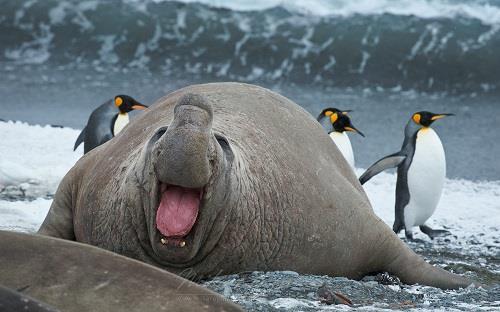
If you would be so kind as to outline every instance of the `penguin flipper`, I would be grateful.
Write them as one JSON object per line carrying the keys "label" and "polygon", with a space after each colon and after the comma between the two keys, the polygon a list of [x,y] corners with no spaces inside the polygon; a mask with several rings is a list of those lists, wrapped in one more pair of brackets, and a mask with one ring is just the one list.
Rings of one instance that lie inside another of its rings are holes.
{"label": "penguin flipper", "polygon": [[389,155],[381,159],[376,162],[371,166],[360,176],[359,180],[361,184],[363,184],[379,173],[387,169],[397,167],[406,159],[406,155],[402,154],[399,152],[394,154]]}
{"label": "penguin flipper", "polygon": [[79,135],[75,143],[74,148],[74,152],[77,148],[84,140],[85,135],[86,131],[86,126],[85,126]]}

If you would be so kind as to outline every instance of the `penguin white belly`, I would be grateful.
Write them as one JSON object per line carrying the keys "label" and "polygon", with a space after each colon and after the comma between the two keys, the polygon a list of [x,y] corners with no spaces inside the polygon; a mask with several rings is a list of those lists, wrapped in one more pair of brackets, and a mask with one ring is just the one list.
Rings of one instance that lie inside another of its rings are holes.
{"label": "penguin white belly", "polygon": [[127,113],[122,114],[121,112],[117,117],[114,124],[113,129],[113,133],[115,137],[128,123],[130,121]]}
{"label": "penguin white belly", "polygon": [[353,151],[350,140],[348,136],[345,132],[340,132],[334,131],[329,134],[331,138],[338,148],[351,167],[354,168],[355,163],[354,162],[354,158]]}
{"label": "penguin white belly", "polygon": [[446,173],[446,164],[444,150],[441,141],[435,131],[430,128],[425,128],[418,131],[414,155],[408,171],[408,187],[410,195],[410,201],[404,210],[405,226],[409,229],[414,226],[419,226],[424,224],[433,214],[439,202],[441,195]]}

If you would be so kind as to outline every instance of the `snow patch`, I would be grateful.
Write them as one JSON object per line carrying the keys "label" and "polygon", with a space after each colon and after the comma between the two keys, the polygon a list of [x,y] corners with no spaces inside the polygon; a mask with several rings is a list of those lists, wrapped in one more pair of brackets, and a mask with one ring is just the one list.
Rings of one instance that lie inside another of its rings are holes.
{"label": "snow patch", "polygon": [[54,194],[61,179],[83,154],[83,145],[73,152],[72,148],[80,131],[68,128],[57,128],[50,126],[29,125],[21,122],[0,122],[0,192],[10,186],[19,187],[24,191],[26,196],[44,196]]}
{"label": "snow patch", "polygon": [[36,232],[39,228],[49,210],[52,200],[44,199],[37,199],[31,202],[27,201],[20,201],[12,202],[0,200],[0,230],[6,230],[24,232]]}
{"label": "snow patch", "polygon": [[[431,227],[437,229],[448,229],[454,237],[446,244],[446,248],[467,248],[466,253],[497,254],[500,248],[500,181],[483,181],[476,182],[460,179],[456,180],[446,179],[440,201],[436,210],[427,223]],[[373,178],[363,186],[369,198],[375,212],[391,229],[394,221],[395,190],[397,177],[395,173],[387,173],[383,172]],[[431,241],[428,237],[414,227],[415,238]],[[365,170],[357,169],[357,175],[360,176]],[[442,239],[438,238],[438,242]]]}

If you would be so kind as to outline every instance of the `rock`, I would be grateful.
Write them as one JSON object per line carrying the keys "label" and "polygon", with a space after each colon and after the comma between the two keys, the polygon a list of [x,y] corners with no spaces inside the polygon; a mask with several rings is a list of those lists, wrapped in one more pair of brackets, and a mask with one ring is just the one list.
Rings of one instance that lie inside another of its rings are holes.
{"label": "rock", "polygon": [[353,305],[351,300],[344,295],[342,294],[333,292],[326,284],[323,284],[318,290],[318,292],[317,292],[320,302],[324,303],[328,305],[335,304],[335,305],[340,304],[344,304],[349,306]]}

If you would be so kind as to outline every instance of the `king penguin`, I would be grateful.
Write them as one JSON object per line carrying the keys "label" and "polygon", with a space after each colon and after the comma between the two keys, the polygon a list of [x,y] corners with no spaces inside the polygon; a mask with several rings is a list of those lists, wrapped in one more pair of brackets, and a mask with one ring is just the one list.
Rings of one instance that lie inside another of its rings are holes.
{"label": "king penguin", "polygon": [[[437,114],[426,111],[421,111],[413,114],[405,128],[405,136],[401,151],[387,156],[377,161],[364,172],[358,180],[363,184],[380,172],[389,168],[397,167],[396,199],[395,204],[395,219],[393,227],[394,232],[399,233],[404,227],[406,239],[413,240],[412,227],[419,226],[420,230],[432,239],[450,232],[443,230],[434,230],[424,224],[433,214],[440,200],[446,173],[446,165],[444,148],[440,139],[436,132],[430,127],[433,122],[444,117],[454,115],[445,113]],[[417,124],[417,129],[413,128]]]}
{"label": "king penguin", "polygon": [[94,110],[91,114],[86,125],[78,137],[74,146],[74,151],[84,141],[84,153],[87,153],[96,147],[106,142],[115,136],[128,124],[129,120],[128,113],[134,110],[142,110],[148,107],[148,106],[141,104],[131,97],[126,95],[116,95],[114,100],[110,100],[104,103]]}
{"label": "king penguin", "polygon": [[329,117],[332,127],[332,131],[329,132],[329,135],[351,167],[354,169],[355,163],[353,151],[351,143],[349,138],[346,132],[349,131],[355,132],[359,134],[364,137],[364,134],[352,125],[351,121],[347,113],[352,110],[340,110],[336,108],[326,108],[321,112],[317,118],[320,123],[324,117]]}

